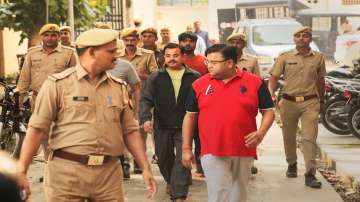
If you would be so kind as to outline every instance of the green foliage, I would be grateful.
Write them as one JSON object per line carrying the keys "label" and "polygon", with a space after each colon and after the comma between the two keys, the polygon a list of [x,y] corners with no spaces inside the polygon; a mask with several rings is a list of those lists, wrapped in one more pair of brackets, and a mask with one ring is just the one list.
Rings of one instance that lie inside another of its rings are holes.
{"label": "green foliage", "polygon": [[[8,0],[6,3],[0,4],[0,29],[7,27],[16,31],[21,31],[21,44],[24,38],[29,38],[38,32],[42,25],[46,24],[46,0]],[[74,8],[75,28],[85,28],[89,27],[99,18],[105,14],[107,4],[107,0],[74,0]],[[48,0],[49,4],[49,22],[59,24],[67,24],[68,10],[68,0]]]}

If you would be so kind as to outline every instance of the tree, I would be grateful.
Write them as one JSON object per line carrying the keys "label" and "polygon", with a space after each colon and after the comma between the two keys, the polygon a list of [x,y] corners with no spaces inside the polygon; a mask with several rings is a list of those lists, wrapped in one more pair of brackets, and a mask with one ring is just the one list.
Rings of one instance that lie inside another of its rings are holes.
{"label": "tree", "polygon": [[[40,29],[46,22],[46,0],[8,0],[1,4],[0,2],[0,30],[6,27],[17,31],[21,31],[21,39],[20,43],[22,43],[25,38],[29,38],[28,47],[35,45],[38,39],[38,33]],[[104,15],[106,11],[107,0],[74,0],[74,8],[75,28],[86,28],[91,26],[96,20]],[[68,0],[48,0],[49,16],[49,23],[66,24],[68,13]]]}

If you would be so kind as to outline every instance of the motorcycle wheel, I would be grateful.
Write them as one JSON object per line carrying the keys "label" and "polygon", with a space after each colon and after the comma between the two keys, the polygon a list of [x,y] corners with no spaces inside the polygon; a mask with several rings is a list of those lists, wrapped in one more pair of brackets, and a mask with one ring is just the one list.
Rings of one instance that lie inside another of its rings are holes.
{"label": "motorcycle wheel", "polygon": [[9,127],[3,129],[3,133],[1,136],[2,138],[0,144],[2,150],[7,151],[10,155],[10,156],[14,158],[18,158],[19,157],[21,148],[23,141],[25,135],[14,131]]}
{"label": "motorcycle wheel", "polygon": [[359,106],[355,106],[357,107],[352,108],[349,113],[348,119],[348,123],[350,131],[351,131],[354,136],[360,139],[360,108]]}
{"label": "motorcycle wheel", "polygon": [[346,103],[346,99],[339,97],[340,98],[335,98],[330,100],[325,104],[323,112],[321,114],[321,122],[325,128],[331,132],[336,134],[339,135],[347,135],[351,134],[351,132],[348,126],[347,119],[348,115],[347,112],[345,112],[344,108]]}

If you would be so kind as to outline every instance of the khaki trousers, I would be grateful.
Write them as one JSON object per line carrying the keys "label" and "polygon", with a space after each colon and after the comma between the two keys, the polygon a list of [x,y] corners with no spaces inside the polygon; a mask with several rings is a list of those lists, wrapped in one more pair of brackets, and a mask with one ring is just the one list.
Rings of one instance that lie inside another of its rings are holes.
{"label": "khaki trousers", "polygon": [[49,159],[48,163],[45,165],[44,182],[45,197],[47,202],[83,202],[86,200],[92,202],[123,202],[124,198],[122,181],[123,181],[122,169],[118,160],[114,160],[99,166],[88,166],[75,162],[55,157],[53,159]]}
{"label": "khaki trousers", "polygon": [[296,150],[297,148],[296,137],[299,120],[301,121],[302,139],[301,143],[303,151],[306,169],[306,173],[315,174],[316,170],[316,162],[315,162],[317,147],[316,142],[318,131],[318,117],[320,110],[320,104],[318,99],[312,99],[302,102],[295,102],[284,99],[282,99],[279,104],[282,122],[284,123],[282,128],[284,145],[286,157],[288,164],[292,164],[297,162],[297,155]]}

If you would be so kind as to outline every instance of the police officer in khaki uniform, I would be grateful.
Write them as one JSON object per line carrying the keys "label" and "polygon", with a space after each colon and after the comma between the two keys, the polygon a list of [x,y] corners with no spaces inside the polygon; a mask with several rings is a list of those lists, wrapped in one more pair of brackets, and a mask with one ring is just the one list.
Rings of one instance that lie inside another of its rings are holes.
{"label": "police officer in khaki uniform", "polygon": [[81,34],[76,41],[77,49],[79,56],[79,64],[60,73],[49,76],[40,91],[35,109],[29,122],[29,127],[22,147],[20,159],[20,171],[19,184],[30,194],[29,184],[27,180],[26,174],[33,157],[37,150],[43,136],[49,134],[49,147],[51,151],[45,169],[45,196],[47,202],[72,201],[109,201],[124,202],[122,185],[119,181],[122,177],[122,172],[117,156],[121,155],[125,147],[132,153],[142,169],[143,178],[148,189],[147,196],[151,198],[155,195],[157,188],[144,149],[144,143],[138,130],[138,122],[134,119],[134,115],[130,105],[125,82],[105,72],[114,67],[117,55],[116,39],[118,35],[117,31],[109,29],[92,29]]}
{"label": "police officer in khaki uniform", "polygon": [[156,61],[155,56],[153,51],[138,47],[139,41],[140,43],[139,33],[137,29],[133,28],[126,28],[128,29],[124,29],[121,33],[121,38],[123,41],[125,46],[126,47],[119,51],[119,57],[126,60],[130,62],[134,65],[141,80],[144,81],[147,79],[150,74],[158,69],[158,66]]}
{"label": "police officer in khaki uniform", "polygon": [[19,82],[18,80],[17,88],[21,94],[20,99],[20,104],[22,104],[23,100],[31,86],[33,92],[32,110],[34,105],[36,97],[43,83],[46,79],[48,75],[55,73],[59,73],[69,67],[77,65],[76,64],[75,50],[73,49],[59,44],[60,32],[59,26],[55,24],[45,24],[40,30],[39,34],[41,35],[42,43],[41,45],[33,47],[29,49],[20,73]]}
{"label": "police officer in khaki uniform", "polygon": [[157,48],[156,42],[158,39],[157,35],[157,31],[155,28],[149,27],[151,28],[147,28],[142,31],[141,32],[141,38],[142,46],[144,49],[151,50],[154,52],[155,57],[157,64],[157,65],[159,68],[163,66],[164,62],[164,56],[161,50]]}
{"label": "police officer in khaki uniform", "polygon": [[75,49],[76,48],[74,43],[71,40],[71,27],[69,26],[61,26],[60,29],[60,37],[61,45],[70,47]]}
{"label": "police officer in khaki uniform", "polygon": [[324,56],[320,53],[315,51],[310,48],[310,43],[312,40],[312,30],[308,27],[303,27],[294,33],[294,39],[296,48],[279,55],[270,73],[271,77],[269,81],[269,90],[274,100],[275,98],[274,93],[277,81],[282,75],[284,80],[283,93],[282,99],[279,103],[281,117],[283,124],[282,128],[286,158],[288,164],[288,168],[286,173],[287,177],[297,177],[296,133],[299,119],[301,122],[302,136],[302,145],[305,162],[306,171],[305,176],[305,185],[314,188],[320,188],[322,183],[315,178],[316,168],[315,162],[316,152],[316,141],[318,130],[318,115],[322,108],[324,101],[324,77],[326,73]]}
{"label": "police officer in khaki uniform", "polygon": [[160,29],[160,31],[161,41],[159,41],[157,42],[157,46],[159,50],[163,51],[164,47],[169,43],[171,42],[171,33],[169,28],[168,27],[164,27]]}
{"label": "police officer in khaki uniform", "polygon": [[237,66],[246,70],[256,75],[261,76],[260,73],[259,64],[258,66],[258,61],[256,58],[244,53],[243,54],[243,50],[246,46],[246,35],[242,33],[234,33],[227,38],[227,44],[230,46],[236,47],[237,48],[238,58]]}
{"label": "police officer in khaki uniform", "polygon": [[[154,53],[153,51],[138,47],[140,41],[138,29],[134,28],[127,28],[121,31],[121,38],[125,46],[125,48],[119,51],[119,57],[128,61],[134,65],[143,85],[146,80],[151,73],[157,71],[158,68]],[[125,168],[124,172],[128,172],[126,169],[130,167],[129,163],[129,159],[125,152],[125,158],[123,163],[123,167]],[[141,171],[135,163],[134,170],[135,174],[141,173]],[[140,129],[142,134],[145,142],[146,142],[147,133],[142,129]],[[135,109],[136,113],[138,113],[140,109]]]}

